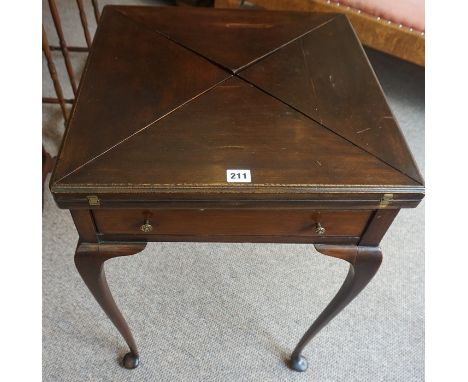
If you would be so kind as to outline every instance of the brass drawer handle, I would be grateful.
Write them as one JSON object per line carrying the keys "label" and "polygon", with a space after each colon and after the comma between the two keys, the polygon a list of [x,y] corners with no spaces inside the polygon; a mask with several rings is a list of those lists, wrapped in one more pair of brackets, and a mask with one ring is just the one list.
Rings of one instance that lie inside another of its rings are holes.
{"label": "brass drawer handle", "polygon": [[153,230],[153,226],[150,224],[149,219],[146,219],[144,224],[140,226],[140,230],[145,233],[151,232]]}
{"label": "brass drawer handle", "polygon": [[318,235],[324,235],[326,231],[326,230],[319,222],[316,224],[315,231]]}

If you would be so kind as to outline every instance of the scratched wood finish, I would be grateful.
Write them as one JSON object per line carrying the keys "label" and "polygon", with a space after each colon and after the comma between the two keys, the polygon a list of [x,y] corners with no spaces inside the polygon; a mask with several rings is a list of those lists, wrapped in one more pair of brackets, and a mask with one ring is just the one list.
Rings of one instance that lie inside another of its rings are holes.
{"label": "scratched wood finish", "polygon": [[[240,12],[234,13],[229,10],[209,10],[190,8],[180,12],[175,11],[171,8],[157,9],[146,9],[139,7],[128,7],[120,10],[126,15],[144,28],[155,33],[164,35],[175,42],[192,50],[230,71],[235,72],[252,63],[274,50],[330,20],[334,16],[323,13],[306,13],[288,12],[284,13],[272,12]],[[179,25],[184,25],[183,29]]]}
{"label": "scratched wood finish", "polygon": [[[392,22],[388,20],[367,13],[360,10],[344,6],[339,1],[317,0],[252,0],[244,3],[244,7],[272,10],[314,12],[320,12],[343,13],[349,18],[359,38],[364,45],[408,61],[418,65],[424,66],[425,62],[425,36],[424,32],[413,29],[407,26]],[[215,0],[215,6],[221,8],[239,8],[241,3],[239,0]]]}
{"label": "scratched wood finish", "polygon": [[[138,184],[144,181],[151,184],[206,184],[221,185],[226,184],[226,168],[251,169],[253,183],[257,185],[273,184],[307,184],[312,180],[318,184],[360,184],[364,182],[377,185],[414,185],[413,180],[339,136],[320,126],[314,121],[236,77],[232,77],[216,87],[207,94],[192,101],[180,110],[167,116],[99,157],[74,174],[71,179],[78,184],[91,184],[97,179],[107,184],[117,185],[126,183]],[[126,168],[125,177],[122,177],[122,168]],[[333,146],[333,156],[329,151]],[[194,136],[203,138],[194,140]]]}
{"label": "scratched wood finish", "polygon": [[[364,53],[347,22],[332,15],[128,7],[104,7],[51,182],[52,193],[59,206],[69,208],[80,236],[75,262],[84,281],[129,345],[130,351],[123,359],[124,367],[133,368],[140,362],[135,342],[111,295],[105,280],[103,264],[108,258],[137,253],[149,241],[253,242],[311,243],[324,254],[345,259],[351,263],[350,272],[337,296],[319,317],[296,347],[290,365],[294,370],[304,371],[308,365],[301,353],[311,338],[363,289],[380,265],[381,254],[377,246],[400,208],[417,206],[423,196],[424,188],[416,166],[394,120],[380,129],[374,124],[389,115],[388,106]],[[226,182],[226,169],[251,169],[252,183],[234,184]],[[314,82],[316,94],[301,85]],[[357,79],[363,79],[362,87],[353,92]],[[298,72],[292,73],[289,65],[297,66]],[[145,224],[148,229],[144,234],[140,227]],[[381,203],[384,194],[389,202]]]}
{"label": "scratched wood finish", "polygon": [[[325,25],[291,44],[240,73],[241,77],[246,79],[286,103],[302,111],[308,116],[372,155],[379,158],[421,184],[422,180],[403,136],[387,103],[374,73],[369,68],[368,61],[357,38],[353,33],[351,25],[344,15],[337,15]],[[346,60],[336,59],[345,56]],[[277,80],[271,82],[272,77]]]}
{"label": "scratched wood finish", "polygon": [[[102,16],[81,82],[81,86],[70,123],[64,137],[63,149],[59,155],[55,176],[57,180],[78,168],[151,123],[163,117],[172,110],[225,79],[230,75],[163,37],[151,34],[113,8],[106,7]],[[96,127],[99,127],[99,139],[95,137]]]}
{"label": "scratched wood finish", "polygon": [[[281,198],[285,200],[327,200],[332,194],[342,194],[341,201],[366,200],[375,209],[384,193],[390,193],[406,207],[409,199],[414,206],[423,196],[422,181],[414,161],[362,49],[347,21],[339,16],[305,13],[109,6],[105,7],[86,66],[76,104],[70,119],[51,184],[52,191],[60,206],[86,207],[88,194],[101,195],[102,205],[110,202],[105,195],[112,194],[123,204],[136,200],[152,203],[166,199],[168,195],[180,194],[177,199],[221,201],[238,198],[242,193],[244,200],[264,200]],[[252,184],[227,184],[225,171],[230,168],[251,169]],[[291,67],[297,67],[298,73],[291,73]],[[313,81],[315,93],[308,87]]]}

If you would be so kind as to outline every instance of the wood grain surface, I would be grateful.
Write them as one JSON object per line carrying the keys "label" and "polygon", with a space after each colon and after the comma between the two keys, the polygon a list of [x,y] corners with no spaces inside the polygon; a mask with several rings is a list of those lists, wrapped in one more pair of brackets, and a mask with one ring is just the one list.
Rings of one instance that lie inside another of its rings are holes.
{"label": "wood grain surface", "polygon": [[[83,206],[89,195],[99,196],[103,205],[110,202],[107,195],[113,194],[112,202],[146,201],[150,203],[166,200],[168,194],[178,194],[177,200],[221,201],[230,199],[257,200],[307,200],[306,193],[313,200],[329,200],[331,194],[342,194],[341,200],[368,200],[375,208],[385,193],[391,193],[395,201],[417,203],[423,196],[423,181],[364,52],[346,18],[333,14],[176,8],[107,6],[102,15],[51,182],[51,189],[60,206]],[[228,183],[226,177],[226,169],[249,169],[252,175],[251,184]]]}

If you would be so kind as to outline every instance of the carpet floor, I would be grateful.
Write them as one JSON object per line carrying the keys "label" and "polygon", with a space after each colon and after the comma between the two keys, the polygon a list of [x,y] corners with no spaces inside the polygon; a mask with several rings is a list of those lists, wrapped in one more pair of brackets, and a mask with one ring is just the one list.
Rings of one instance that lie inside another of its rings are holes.
{"label": "carpet floor", "polygon": [[[115,298],[131,326],[141,352],[141,366],[130,372],[117,364],[127,350],[125,343],[88,292],[74,267],[73,256],[78,237],[68,211],[58,209],[47,189],[44,196],[43,225],[43,381],[304,381],[424,381],[424,202],[416,209],[401,211],[382,243],[384,261],[380,271],[362,294],[320,333],[304,352],[311,366],[306,373],[291,372],[285,365],[285,360],[304,332],[337,291],[347,272],[347,263],[320,255],[309,245],[169,243],[152,243],[139,255],[129,258],[117,258],[107,262],[107,277]],[[376,52],[367,51],[391,105],[419,165],[424,171],[424,70]],[[46,106],[43,113],[43,140],[48,150],[55,155],[63,129],[59,107]],[[52,95],[53,91],[44,65],[44,95]],[[74,63],[78,73],[84,60],[75,53]],[[60,10],[75,6],[73,2],[59,1]],[[72,38],[80,33],[79,24],[67,32]]]}

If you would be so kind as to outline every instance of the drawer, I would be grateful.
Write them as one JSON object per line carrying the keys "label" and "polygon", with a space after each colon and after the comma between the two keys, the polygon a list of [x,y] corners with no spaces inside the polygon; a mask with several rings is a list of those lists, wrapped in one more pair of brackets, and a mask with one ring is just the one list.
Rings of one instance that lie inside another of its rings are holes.
{"label": "drawer", "polygon": [[[348,211],[288,209],[151,209],[146,210],[120,209],[98,209],[93,210],[96,226],[100,234],[115,235],[121,234],[130,235],[189,235],[212,236],[216,235],[229,236],[292,236],[296,237],[307,236],[342,236],[357,237],[361,235],[373,211]],[[151,226],[151,230],[145,232],[141,229],[147,220]],[[325,230],[321,233],[318,232],[317,227],[318,223]]]}

